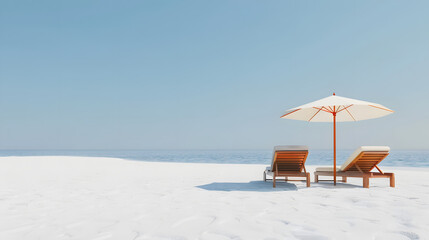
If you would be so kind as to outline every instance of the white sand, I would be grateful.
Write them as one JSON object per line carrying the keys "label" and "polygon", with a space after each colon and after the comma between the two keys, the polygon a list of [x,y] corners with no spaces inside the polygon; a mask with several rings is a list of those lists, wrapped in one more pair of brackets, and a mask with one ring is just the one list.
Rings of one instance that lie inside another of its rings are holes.
{"label": "white sand", "polygon": [[[303,182],[279,183],[274,190],[271,182],[262,182],[263,165],[200,164],[180,163],[155,163],[106,158],[68,157],[2,157],[0,161],[0,239],[14,240],[35,239],[81,239],[85,240],[96,239],[140,240],[145,239],[429,239],[429,168],[382,168],[396,173],[396,188],[389,188],[388,179],[370,179],[370,189],[362,189],[362,180],[350,178],[348,184],[341,184],[334,188],[331,183],[313,183],[308,189]],[[314,168],[307,166],[312,174]]]}

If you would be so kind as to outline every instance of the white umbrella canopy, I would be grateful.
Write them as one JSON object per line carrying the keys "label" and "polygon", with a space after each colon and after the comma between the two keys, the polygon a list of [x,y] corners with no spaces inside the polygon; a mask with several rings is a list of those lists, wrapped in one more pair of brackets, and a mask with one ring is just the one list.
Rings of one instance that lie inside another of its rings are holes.
{"label": "white umbrella canopy", "polygon": [[287,110],[285,114],[280,118],[309,121],[310,122],[333,122],[333,165],[334,185],[336,185],[336,121],[340,122],[357,121],[382,117],[395,112],[382,105],[374,103],[348,98],[336,96],[334,92],[333,96],[328,97],[294,108]]}
{"label": "white umbrella canopy", "polygon": [[389,114],[393,113],[394,111],[382,105],[375,103],[348,98],[338,96],[334,95],[288,110],[286,112],[281,118],[300,120],[315,122],[333,122],[333,113],[336,113],[336,121],[338,122],[357,121],[382,117]]}

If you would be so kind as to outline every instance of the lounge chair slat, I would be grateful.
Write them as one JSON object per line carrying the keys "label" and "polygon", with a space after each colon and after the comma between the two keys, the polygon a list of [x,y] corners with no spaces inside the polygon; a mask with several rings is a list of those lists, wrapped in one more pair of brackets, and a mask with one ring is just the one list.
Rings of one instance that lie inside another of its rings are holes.
{"label": "lounge chair slat", "polygon": [[[276,177],[285,177],[286,182],[288,177],[306,177],[307,187],[311,186],[310,185],[310,177],[309,173],[305,171],[304,165],[308,155],[308,147],[304,146],[298,150],[296,146],[276,146],[275,149],[270,171],[269,169],[264,172],[264,180],[267,173],[273,173],[273,187],[275,187]],[[283,150],[277,150],[281,148]]]}
{"label": "lounge chair slat", "polygon": [[[352,155],[353,159],[349,158],[346,162],[341,168],[341,171],[337,171],[336,174],[337,176],[350,177],[358,177],[363,178],[363,184],[364,188],[369,188],[369,178],[390,178],[390,186],[395,188],[395,179],[393,173],[385,173],[380,170],[377,165],[385,158],[389,155],[389,147],[362,147],[356,151]],[[333,176],[333,172],[323,171],[315,171],[315,177],[316,183],[318,180],[318,176]],[[380,172],[371,172],[375,168]],[[376,151],[372,151],[373,149],[377,149]]]}

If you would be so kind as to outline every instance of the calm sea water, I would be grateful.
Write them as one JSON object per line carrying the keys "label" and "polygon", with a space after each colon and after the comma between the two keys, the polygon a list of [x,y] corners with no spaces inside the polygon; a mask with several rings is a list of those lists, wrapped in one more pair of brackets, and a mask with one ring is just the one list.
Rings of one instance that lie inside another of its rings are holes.
{"label": "calm sea water", "polygon": [[[222,163],[226,164],[230,163],[237,164],[265,164],[269,165],[271,162],[272,154],[272,150],[0,150],[0,156],[75,156],[110,157],[141,161],[162,162],[179,162],[202,163]],[[381,166],[406,166],[429,167],[429,151],[397,151],[393,150],[387,158],[380,163]],[[306,164],[311,165],[332,165],[332,150],[311,150],[308,157]],[[337,162],[340,166],[354,150],[339,150],[337,153]]]}

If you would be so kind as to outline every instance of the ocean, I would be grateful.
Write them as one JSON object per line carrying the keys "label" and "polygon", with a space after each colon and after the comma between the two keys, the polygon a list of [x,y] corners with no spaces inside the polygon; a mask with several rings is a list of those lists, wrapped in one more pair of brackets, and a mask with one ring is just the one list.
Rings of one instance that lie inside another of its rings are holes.
{"label": "ocean", "polygon": [[[272,150],[0,150],[0,156],[77,156],[121,158],[131,160],[157,162],[173,162],[206,163],[235,164],[263,164],[270,165],[272,156]],[[392,150],[389,156],[379,164],[380,166],[429,167],[429,150],[423,150],[419,151],[413,150]],[[310,150],[306,165],[331,165],[333,156],[332,150]],[[354,150],[337,150],[337,165],[340,166],[349,156]]]}

